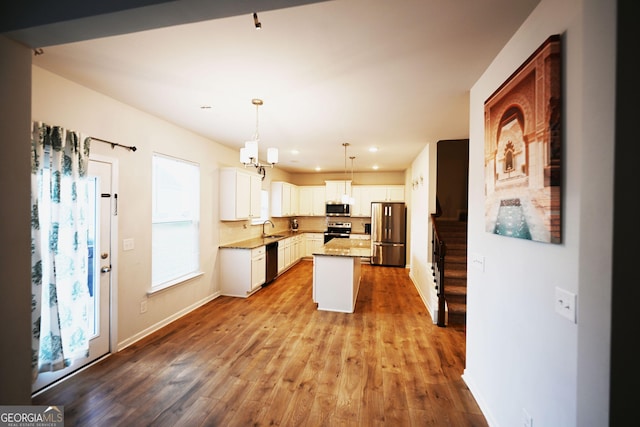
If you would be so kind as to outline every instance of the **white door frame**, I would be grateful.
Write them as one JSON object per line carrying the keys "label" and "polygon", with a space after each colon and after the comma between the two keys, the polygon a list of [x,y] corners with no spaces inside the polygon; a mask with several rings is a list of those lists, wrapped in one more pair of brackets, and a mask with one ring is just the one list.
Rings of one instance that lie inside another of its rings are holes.
{"label": "white door frame", "polygon": [[90,160],[111,164],[111,191],[114,202],[115,215],[111,215],[111,231],[110,235],[111,259],[110,314],[110,336],[109,340],[110,346],[110,354],[117,352],[117,348],[118,326],[117,322],[118,318],[118,256],[119,252],[118,239],[118,224],[119,210],[117,195],[118,195],[119,171],[118,159],[113,157],[95,154],[90,154]]}

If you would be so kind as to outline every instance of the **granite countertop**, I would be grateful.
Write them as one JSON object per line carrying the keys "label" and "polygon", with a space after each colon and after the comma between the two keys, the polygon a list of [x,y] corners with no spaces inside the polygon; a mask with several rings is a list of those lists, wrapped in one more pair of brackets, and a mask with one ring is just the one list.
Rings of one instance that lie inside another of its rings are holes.
{"label": "granite countertop", "polygon": [[315,255],[334,256],[349,257],[371,257],[371,241],[368,239],[358,239],[334,238],[312,254]]}
{"label": "granite countertop", "polygon": [[274,232],[272,237],[259,237],[253,238],[231,243],[220,245],[219,248],[246,249],[253,249],[277,241],[283,240],[290,237],[307,233],[324,233],[324,229],[320,231],[316,230],[299,230],[295,231],[287,230],[286,231]]}

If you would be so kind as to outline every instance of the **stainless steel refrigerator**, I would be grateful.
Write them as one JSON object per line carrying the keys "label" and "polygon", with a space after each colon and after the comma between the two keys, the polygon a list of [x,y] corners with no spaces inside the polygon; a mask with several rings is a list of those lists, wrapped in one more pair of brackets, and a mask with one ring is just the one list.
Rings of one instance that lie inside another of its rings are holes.
{"label": "stainless steel refrigerator", "polygon": [[406,263],[406,207],[404,202],[371,202],[371,265],[398,266],[404,267]]}

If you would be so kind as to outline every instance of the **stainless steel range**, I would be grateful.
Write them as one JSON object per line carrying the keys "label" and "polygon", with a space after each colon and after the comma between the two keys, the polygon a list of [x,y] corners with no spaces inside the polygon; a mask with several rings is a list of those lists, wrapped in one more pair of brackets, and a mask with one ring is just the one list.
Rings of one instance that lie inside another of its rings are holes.
{"label": "stainless steel range", "polygon": [[324,233],[324,243],[328,242],[334,238],[349,238],[351,231],[351,222],[333,221],[327,221],[327,229]]}

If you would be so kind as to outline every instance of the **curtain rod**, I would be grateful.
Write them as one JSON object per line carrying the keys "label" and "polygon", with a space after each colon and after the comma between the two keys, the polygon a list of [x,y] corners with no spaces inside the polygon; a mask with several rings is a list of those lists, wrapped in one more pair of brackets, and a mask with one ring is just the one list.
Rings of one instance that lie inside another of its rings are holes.
{"label": "curtain rod", "polygon": [[128,146],[117,143],[116,143],[98,138],[90,136],[90,139],[109,144],[111,144],[112,148],[112,150],[116,146],[122,147],[134,152],[138,149],[134,146]]}

